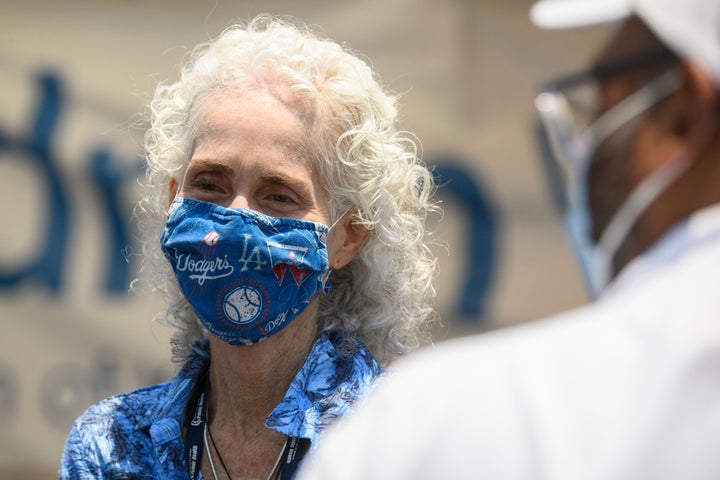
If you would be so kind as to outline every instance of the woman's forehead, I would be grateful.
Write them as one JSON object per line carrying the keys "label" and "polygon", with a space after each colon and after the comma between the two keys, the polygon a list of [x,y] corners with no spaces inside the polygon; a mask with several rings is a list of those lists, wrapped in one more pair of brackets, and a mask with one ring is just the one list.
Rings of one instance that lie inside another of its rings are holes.
{"label": "woman's forehead", "polygon": [[295,111],[266,92],[256,91],[252,92],[235,90],[229,91],[219,91],[205,98],[198,107],[194,123],[192,143],[194,151],[201,146],[205,148],[247,148],[251,146],[259,148],[283,149],[287,154],[307,162],[317,147],[312,140],[312,129],[307,126],[305,119],[297,116]]}

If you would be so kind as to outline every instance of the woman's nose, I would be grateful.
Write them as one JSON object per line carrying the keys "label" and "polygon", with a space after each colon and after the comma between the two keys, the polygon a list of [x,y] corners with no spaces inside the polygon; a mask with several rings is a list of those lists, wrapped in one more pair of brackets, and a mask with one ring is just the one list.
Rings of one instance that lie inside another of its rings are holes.
{"label": "woman's nose", "polygon": [[250,203],[248,200],[246,195],[238,194],[233,197],[230,204],[227,208],[236,208],[251,209]]}

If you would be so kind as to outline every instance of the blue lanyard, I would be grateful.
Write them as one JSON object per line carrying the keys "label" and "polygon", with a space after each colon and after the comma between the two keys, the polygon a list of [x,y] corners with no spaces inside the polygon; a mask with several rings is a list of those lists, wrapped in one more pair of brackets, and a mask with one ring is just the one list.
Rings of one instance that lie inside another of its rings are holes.
{"label": "blue lanyard", "polygon": [[280,466],[281,470],[280,475],[281,480],[291,480],[294,476],[302,459],[309,448],[310,442],[307,438],[290,437],[283,454],[283,460]]}
{"label": "blue lanyard", "polygon": [[204,429],[207,422],[207,400],[209,388],[208,376],[204,375],[202,379],[201,392],[198,398],[193,416],[188,425],[186,430],[185,449],[185,458],[187,463],[189,476],[191,480],[197,480],[200,469],[204,444],[203,439]]}
{"label": "blue lanyard", "polygon": [[[188,468],[189,478],[193,480],[197,480],[199,474],[203,452],[203,436],[205,427],[207,423],[207,403],[209,388],[209,376],[205,375],[202,380],[201,391],[194,410],[194,414],[186,429],[185,450],[185,456]],[[283,459],[281,463],[281,480],[291,480],[295,474],[301,461],[308,449],[310,443],[308,439],[294,437],[290,437],[282,454]]]}

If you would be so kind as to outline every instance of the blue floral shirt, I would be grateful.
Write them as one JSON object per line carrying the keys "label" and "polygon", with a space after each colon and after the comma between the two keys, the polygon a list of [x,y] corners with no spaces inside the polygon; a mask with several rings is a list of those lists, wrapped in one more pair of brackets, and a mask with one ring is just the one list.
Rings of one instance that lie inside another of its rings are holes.
{"label": "blue floral shirt", "polygon": [[[90,407],[75,423],[66,442],[58,477],[64,479],[188,479],[182,432],[189,400],[201,375],[207,370],[209,363],[209,343],[205,340],[196,343],[188,361],[172,381],[112,397]],[[282,400],[265,420],[267,426],[288,436],[309,439],[314,448],[316,441],[325,428],[337,418],[346,414],[357,399],[364,394],[382,370],[365,346],[356,338],[336,333],[324,333],[317,340],[304,364],[296,375]],[[342,341],[344,352],[348,341],[355,342],[357,348],[352,356],[343,356],[338,350]]]}

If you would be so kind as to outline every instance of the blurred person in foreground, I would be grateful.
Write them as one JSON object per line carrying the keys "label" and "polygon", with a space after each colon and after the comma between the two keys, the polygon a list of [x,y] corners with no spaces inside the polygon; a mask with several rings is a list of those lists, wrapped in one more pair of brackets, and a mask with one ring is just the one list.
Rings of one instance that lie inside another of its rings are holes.
{"label": "blurred person in foreground", "polygon": [[720,123],[718,95],[720,76],[720,0],[546,0],[533,5],[532,19],[543,27],[568,27],[607,21],[622,22],[589,69],[550,84],[537,96],[537,108],[560,163],[566,168],[568,220],[592,289],[600,297],[588,306],[536,323],[448,343],[402,360],[349,418],[331,429],[318,453],[306,462],[300,476],[303,480],[350,479],[720,479]]}
{"label": "blurred person in foreground", "polygon": [[433,209],[431,174],[418,160],[414,142],[396,129],[396,99],[382,90],[369,66],[334,42],[318,38],[297,22],[264,16],[227,28],[217,39],[197,47],[183,68],[178,82],[158,86],[150,106],[151,122],[145,145],[150,192],[140,205],[146,269],[156,290],[166,296],[169,306],[163,316],[178,328],[173,338],[173,356],[181,369],[172,381],[110,398],[90,407],[76,422],[67,441],[60,469],[60,478],[226,479],[230,478],[291,479],[303,455],[316,445],[325,427],[346,413],[393,357],[424,342],[425,324],[433,315],[435,261],[429,250],[424,226],[426,214]]}

